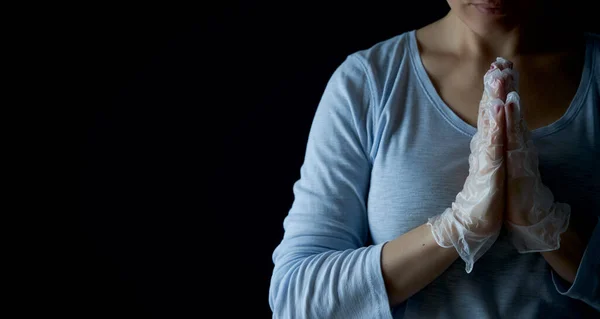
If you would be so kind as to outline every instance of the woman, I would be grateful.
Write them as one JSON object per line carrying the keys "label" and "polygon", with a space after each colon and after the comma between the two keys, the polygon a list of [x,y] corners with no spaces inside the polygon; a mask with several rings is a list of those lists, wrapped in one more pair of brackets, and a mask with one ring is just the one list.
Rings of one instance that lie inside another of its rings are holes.
{"label": "woman", "polygon": [[351,55],[337,68],[327,85],[312,124],[300,178],[294,185],[295,200],[284,222],[285,236],[273,255],[274,265],[269,301],[275,318],[578,318],[598,315],[600,308],[600,225],[600,176],[596,173],[600,142],[600,37],[590,34],[574,36],[564,29],[562,34],[548,30],[530,2],[448,0],[451,9],[444,18],[420,29],[399,35]]}

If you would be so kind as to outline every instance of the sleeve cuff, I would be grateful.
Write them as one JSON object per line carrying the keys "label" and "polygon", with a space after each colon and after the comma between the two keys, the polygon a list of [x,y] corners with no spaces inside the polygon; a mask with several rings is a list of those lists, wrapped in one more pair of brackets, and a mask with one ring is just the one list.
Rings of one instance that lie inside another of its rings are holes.
{"label": "sleeve cuff", "polygon": [[562,295],[581,300],[600,311],[600,216],[598,222],[591,236],[578,269],[573,283],[570,284],[551,271],[553,282],[558,292]]}
{"label": "sleeve cuff", "polygon": [[392,319],[392,310],[389,304],[389,297],[388,297],[383,277],[381,266],[381,255],[383,246],[388,242],[386,242],[371,246],[371,256],[372,266],[377,270],[371,273],[377,274],[372,277],[369,283],[371,286],[371,291],[373,292],[373,296],[374,300],[379,301],[380,307],[378,307],[378,314],[377,318],[388,319]]}

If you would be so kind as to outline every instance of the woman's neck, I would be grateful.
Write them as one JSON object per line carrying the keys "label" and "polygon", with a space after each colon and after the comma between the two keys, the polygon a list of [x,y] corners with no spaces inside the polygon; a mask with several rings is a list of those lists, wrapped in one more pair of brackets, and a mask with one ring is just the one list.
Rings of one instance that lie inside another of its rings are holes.
{"label": "woman's neck", "polygon": [[530,16],[525,23],[506,23],[476,30],[472,29],[456,15],[451,10],[446,16],[437,22],[437,37],[443,46],[457,56],[470,59],[493,60],[497,57],[503,57],[509,59],[519,59],[520,57],[552,54],[560,52],[567,52],[579,47],[581,39],[576,34],[576,30],[558,29],[556,25],[545,23],[544,17]]}
{"label": "woman's neck", "polygon": [[482,58],[487,59],[499,56],[509,58],[517,56],[523,48],[523,43],[526,43],[524,28],[520,25],[505,26],[490,28],[482,30],[473,30],[457,16],[451,11],[444,18],[440,20],[440,29],[444,34],[443,38],[448,49],[454,52],[457,56],[472,58]]}

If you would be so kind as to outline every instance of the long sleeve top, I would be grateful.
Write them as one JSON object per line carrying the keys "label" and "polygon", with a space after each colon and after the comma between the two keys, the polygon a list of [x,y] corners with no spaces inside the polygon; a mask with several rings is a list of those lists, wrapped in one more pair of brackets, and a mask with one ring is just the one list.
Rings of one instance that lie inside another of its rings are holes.
{"label": "long sleeve top", "polygon": [[[273,253],[274,268],[268,297],[274,318],[577,318],[600,315],[600,223],[594,228],[573,284],[563,282],[539,253],[520,254],[511,245],[504,230],[491,248],[475,264],[472,273],[466,273],[463,261],[459,258],[438,278],[397,307],[390,308],[381,270],[381,250],[385,243],[427,222],[427,218],[441,213],[450,205],[461,190],[468,173],[469,142],[477,130],[457,116],[438,95],[422,64],[413,30],[375,44],[371,47],[348,55],[332,74],[316,110],[310,131],[300,177],[293,186],[294,201],[284,221],[284,237]],[[578,90],[565,114],[553,124],[532,130],[532,138],[539,152],[539,168],[544,184],[552,190],[556,201],[570,204],[572,215],[585,215],[597,222],[600,211],[600,37],[587,33],[584,68]]]}

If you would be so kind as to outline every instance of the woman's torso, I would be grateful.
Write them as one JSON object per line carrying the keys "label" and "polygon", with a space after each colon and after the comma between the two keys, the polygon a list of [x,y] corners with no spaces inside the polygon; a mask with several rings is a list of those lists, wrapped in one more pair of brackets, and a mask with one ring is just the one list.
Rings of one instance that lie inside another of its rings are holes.
{"label": "woman's torso", "polygon": [[[426,222],[429,217],[439,214],[452,203],[457,193],[461,190],[468,173],[469,142],[476,129],[451,110],[437,93],[425,70],[418,51],[414,30],[382,42],[367,50],[359,52],[369,62],[375,91],[376,122],[373,128],[372,172],[368,201],[368,214],[371,236],[374,243],[380,243],[390,240]],[[466,274],[462,261],[458,260],[441,276],[394,311],[395,318],[460,318],[561,317],[581,317],[578,312],[590,309],[581,302],[558,294],[550,277],[550,269],[540,254],[518,254],[507,241],[503,232],[494,245],[475,265],[472,274]],[[544,183],[554,192],[555,200],[571,204],[573,214],[598,214],[600,210],[600,179],[597,170],[597,161],[600,148],[600,127],[598,114],[599,82],[597,54],[598,40],[590,36],[585,58],[585,68],[570,103],[563,107],[562,113],[550,123],[533,131],[533,138],[540,154],[540,170]]]}

